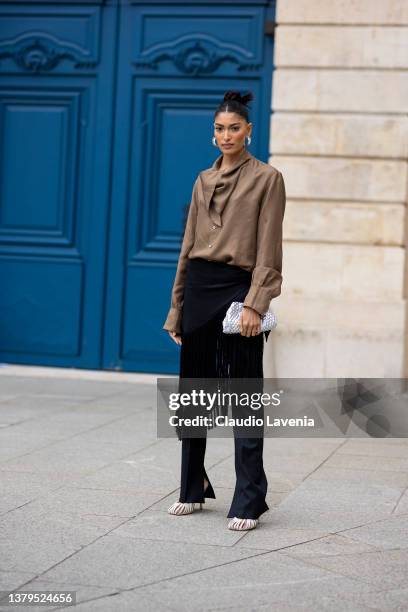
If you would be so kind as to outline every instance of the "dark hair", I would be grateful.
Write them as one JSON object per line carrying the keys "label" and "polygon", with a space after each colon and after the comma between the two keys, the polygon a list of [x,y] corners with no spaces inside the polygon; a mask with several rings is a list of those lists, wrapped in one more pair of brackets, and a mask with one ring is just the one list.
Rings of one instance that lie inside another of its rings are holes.
{"label": "dark hair", "polygon": [[239,91],[228,90],[224,95],[223,101],[221,103],[217,108],[214,114],[214,120],[219,112],[233,112],[238,114],[242,117],[249,123],[249,108],[247,105],[248,102],[254,99],[253,93],[249,92],[245,95],[241,95]]}

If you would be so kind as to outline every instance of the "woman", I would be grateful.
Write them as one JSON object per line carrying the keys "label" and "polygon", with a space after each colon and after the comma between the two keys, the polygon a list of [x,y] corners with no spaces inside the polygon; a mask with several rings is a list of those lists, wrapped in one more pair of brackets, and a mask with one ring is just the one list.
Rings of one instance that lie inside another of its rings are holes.
{"label": "woman", "polygon": [[[282,274],[282,228],[286,199],[283,176],[276,168],[257,159],[246,148],[246,139],[251,142],[252,124],[249,120],[247,103],[254,98],[250,92],[244,96],[229,90],[215,112],[213,142],[222,152],[210,169],[200,172],[195,182],[172,293],[171,307],[163,327],[180,347],[180,378],[263,378],[263,335],[260,328],[261,316],[268,310],[271,299],[281,294]],[[263,466],[263,433],[257,438],[236,437],[234,428],[236,486],[228,517],[228,529],[246,530],[256,528],[260,515],[269,509],[266,502],[267,480]],[[215,498],[214,490],[204,467],[206,432],[200,437],[183,437],[180,497],[167,511],[176,515],[189,514],[195,510],[195,505],[205,503],[205,498]],[[222,321],[232,301],[243,301],[239,334],[223,334]]]}

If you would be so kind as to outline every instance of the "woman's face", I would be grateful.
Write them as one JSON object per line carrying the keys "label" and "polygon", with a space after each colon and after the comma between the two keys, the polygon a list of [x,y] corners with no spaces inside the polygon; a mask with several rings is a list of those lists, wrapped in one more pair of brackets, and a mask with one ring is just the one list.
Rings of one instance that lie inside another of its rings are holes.
{"label": "woman's face", "polygon": [[245,146],[245,137],[250,136],[253,124],[245,122],[247,121],[237,113],[227,112],[222,112],[217,114],[214,123],[214,134],[218,146],[222,152],[227,154],[236,153]]}

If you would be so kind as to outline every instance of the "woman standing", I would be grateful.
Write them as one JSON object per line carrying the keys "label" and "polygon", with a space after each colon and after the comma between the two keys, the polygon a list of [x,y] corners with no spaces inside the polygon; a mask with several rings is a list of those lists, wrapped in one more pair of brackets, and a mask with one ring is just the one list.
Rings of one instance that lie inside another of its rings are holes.
{"label": "woman standing", "polygon": [[[222,152],[209,169],[200,172],[195,182],[171,298],[171,307],[163,327],[180,347],[180,378],[263,378],[263,354],[264,340],[260,325],[262,315],[268,310],[271,299],[281,294],[282,274],[282,229],[286,200],[283,176],[276,168],[257,159],[245,148],[251,141],[252,124],[249,120],[247,103],[254,98],[250,92],[244,96],[229,90],[215,112],[213,142]],[[257,525],[259,516],[269,509],[266,502],[267,480],[263,465],[263,434],[258,439],[237,437],[234,431],[236,486],[228,517],[228,528],[236,530],[254,529]],[[208,498],[216,498],[204,465],[206,435],[197,438],[183,437],[182,445],[180,498],[167,511],[176,515],[190,514]],[[222,321],[232,301],[243,301],[239,334],[223,334]],[[270,332],[264,332],[266,341]]]}

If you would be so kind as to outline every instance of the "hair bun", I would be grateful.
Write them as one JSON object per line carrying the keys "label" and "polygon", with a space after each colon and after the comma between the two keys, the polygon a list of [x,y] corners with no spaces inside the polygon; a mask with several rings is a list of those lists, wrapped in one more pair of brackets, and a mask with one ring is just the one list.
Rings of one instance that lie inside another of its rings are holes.
{"label": "hair bun", "polygon": [[232,90],[228,90],[224,95],[224,97],[223,101],[236,101],[245,106],[247,106],[247,103],[254,99],[253,93],[249,92],[247,94],[242,96],[239,91]]}

